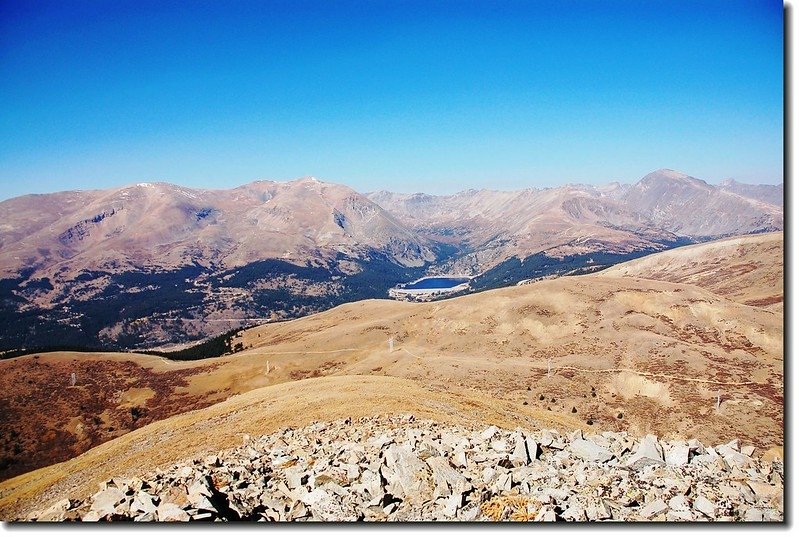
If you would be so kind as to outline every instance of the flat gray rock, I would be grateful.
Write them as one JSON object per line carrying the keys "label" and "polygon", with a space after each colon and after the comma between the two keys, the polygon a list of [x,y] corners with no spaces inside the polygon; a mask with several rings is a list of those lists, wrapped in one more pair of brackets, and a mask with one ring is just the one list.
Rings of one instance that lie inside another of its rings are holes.
{"label": "flat gray rock", "polygon": [[155,513],[156,517],[159,522],[185,522],[190,520],[190,516],[176,504],[167,502],[159,505]]}
{"label": "flat gray rock", "polygon": [[197,479],[190,484],[187,488],[187,494],[189,501],[193,501],[196,498],[203,496],[209,498],[213,496],[212,492],[207,484],[204,479]]}
{"label": "flat gray rock", "polygon": [[406,446],[393,445],[386,450],[385,466],[380,470],[387,482],[386,490],[398,497],[427,495],[432,491],[429,482],[429,467],[422,461]]}
{"label": "flat gray rock", "polygon": [[693,508],[697,511],[703,514],[711,519],[715,519],[716,515],[716,505],[704,496],[700,495],[696,497],[693,503]]}
{"label": "flat gray rock", "polygon": [[628,458],[626,462],[626,466],[632,469],[639,470],[647,466],[654,465],[661,465],[665,464],[662,449],[654,435],[648,435],[640,441],[638,448],[635,453]]}
{"label": "flat gray rock", "polygon": [[586,508],[586,515],[589,521],[607,520],[612,518],[612,513],[604,501],[597,501],[589,504]]}
{"label": "flat gray rock", "polygon": [[676,466],[681,467],[686,465],[689,461],[690,449],[688,445],[683,443],[678,443],[672,445],[665,450],[665,463],[670,466]]}
{"label": "flat gray rock", "polygon": [[471,489],[468,480],[459,472],[452,467],[447,459],[442,457],[432,457],[427,459],[426,463],[430,467],[436,488],[439,492],[440,496],[461,495]]}
{"label": "flat gray rock", "polygon": [[493,426],[490,426],[480,433],[479,437],[484,440],[488,440],[490,439],[499,432],[499,429],[495,426],[491,425]]}
{"label": "flat gray rock", "polygon": [[583,460],[591,462],[604,462],[613,458],[614,456],[611,452],[604,448],[589,440],[585,440],[581,438],[576,439],[571,441],[569,446],[572,453],[576,456]]}
{"label": "flat gray rock", "polygon": [[586,513],[585,508],[581,503],[576,501],[572,501],[564,511],[561,515],[565,520],[570,521],[575,521],[579,522],[588,520]]}
{"label": "flat gray rock", "polygon": [[687,497],[683,495],[678,495],[673,497],[668,501],[668,505],[671,510],[676,511],[690,511],[690,506]]}
{"label": "flat gray rock", "polygon": [[494,440],[490,442],[489,449],[503,454],[508,451],[508,442],[504,439],[500,439],[498,440]]}
{"label": "flat gray rock", "polygon": [[528,435],[524,435],[525,437],[525,443],[529,460],[532,461],[537,460],[538,456],[538,452],[539,450],[538,445],[532,437]]}
{"label": "flat gray rock", "polygon": [[451,496],[437,500],[436,503],[441,506],[441,514],[448,518],[453,518],[456,516],[458,508],[461,506],[462,498],[460,494],[453,494]]}
{"label": "flat gray rock", "polygon": [[120,506],[126,499],[125,493],[121,490],[115,487],[109,487],[94,495],[90,509],[101,517],[117,513],[117,506]]}
{"label": "flat gray rock", "polygon": [[675,511],[671,510],[666,513],[666,520],[670,522],[689,522],[695,520],[693,516],[690,511]]}
{"label": "flat gray rock", "polygon": [[379,474],[367,469],[361,474],[360,482],[369,496],[374,497],[382,494],[381,479]]}
{"label": "flat gray rock", "polygon": [[468,462],[467,455],[463,449],[456,449],[452,456],[452,463],[457,467],[463,468],[467,466]]}
{"label": "flat gray rock", "polygon": [[88,512],[80,519],[84,522],[97,522],[101,520],[102,516],[97,512],[92,510]]}
{"label": "flat gray rock", "polygon": [[510,472],[506,472],[498,475],[495,481],[495,487],[498,492],[509,492],[512,488],[512,476]]}
{"label": "flat gray rock", "polygon": [[550,507],[544,507],[539,511],[533,521],[540,522],[556,522],[557,518],[555,511]]}
{"label": "flat gray rock", "polygon": [[755,462],[749,457],[741,453],[726,446],[720,446],[718,452],[722,457],[725,463],[730,466],[736,468],[743,469],[751,467]]}
{"label": "flat gray rock", "polygon": [[764,512],[760,509],[754,507],[750,507],[745,512],[743,520],[747,522],[762,522],[764,518]]}
{"label": "flat gray rock", "polygon": [[156,506],[154,502],[157,500],[157,497],[142,491],[138,491],[135,495],[130,507],[131,512],[152,513],[156,512]]}
{"label": "flat gray rock", "polygon": [[658,515],[665,513],[669,510],[669,506],[661,499],[659,498],[649,503],[642,508],[639,513],[640,517],[644,519],[651,519]]}
{"label": "flat gray rock", "polygon": [[517,433],[512,437],[513,449],[509,459],[512,465],[516,467],[527,465],[530,460],[528,453],[526,441],[522,435]]}
{"label": "flat gray rock", "polygon": [[348,516],[341,504],[328,492],[322,489],[315,489],[304,496],[302,501],[308,508],[315,519],[325,521],[340,521],[355,520],[354,516]]}

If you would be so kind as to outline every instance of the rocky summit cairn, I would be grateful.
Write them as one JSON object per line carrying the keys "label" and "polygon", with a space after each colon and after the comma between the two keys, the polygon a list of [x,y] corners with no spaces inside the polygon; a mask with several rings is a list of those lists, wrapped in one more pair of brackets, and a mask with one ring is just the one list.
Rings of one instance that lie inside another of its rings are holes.
{"label": "rocky summit cairn", "polygon": [[403,416],[348,419],[281,431],[245,441],[242,446],[138,477],[109,479],[89,498],[62,500],[45,511],[29,513],[28,520],[137,521],[449,521],[783,521],[783,462],[756,460],[752,446],[741,447],[737,441],[709,448],[696,441],[664,441],[650,435],[636,440],[623,433],[587,434],[579,430],[566,437],[553,430],[530,431],[459,427]]}

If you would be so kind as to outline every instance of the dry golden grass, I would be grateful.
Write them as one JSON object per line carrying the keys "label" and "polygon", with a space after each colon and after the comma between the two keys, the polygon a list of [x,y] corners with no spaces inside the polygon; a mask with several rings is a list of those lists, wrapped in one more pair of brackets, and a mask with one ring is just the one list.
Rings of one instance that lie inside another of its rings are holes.
{"label": "dry golden grass", "polygon": [[541,503],[534,498],[520,495],[501,495],[493,498],[481,504],[481,510],[483,514],[493,521],[499,521],[505,518],[515,522],[525,522],[534,521],[537,514],[541,507]]}
{"label": "dry golden grass", "polygon": [[[0,483],[0,506],[5,514],[40,501],[60,499],[54,494],[92,486],[123,468],[132,472],[240,443],[242,433],[258,434],[287,425],[300,425],[312,420],[408,411],[437,419],[491,423],[512,428],[545,421],[561,429],[627,430],[632,435],[651,433],[668,437],[696,437],[708,444],[738,438],[764,451],[783,444],[783,311],[744,304],[759,296],[783,294],[781,282],[759,283],[765,266],[781,266],[781,235],[760,236],[713,243],[713,256],[681,255],[677,249],[639,261],[657,267],[659,257],[678,281],[683,273],[704,275],[693,283],[613,276],[611,272],[552,280],[425,304],[372,300],[344,305],[320,314],[288,322],[265,325],[246,331],[239,340],[247,350],[235,355],[189,363],[178,363],[147,356],[88,355],[96,367],[130,359],[155,378],[179,375],[183,385],[173,384],[163,400],[186,399],[210,408],[187,413],[138,429],[69,461]],[[729,298],[698,286],[697,282],[720,291],[707,268],[718,259],[732,259],[741,255],[752,272],[736,275],[736,291]],[[27,413],[34,421],[52,410],[44,397]],[[75,413],[60,416],[62,430],[76,431]],[[161,398],[153,396],[139,404],[163,411]],[[71,356],[57,354],[46,357],[54,364]],[[139,402],[148,392],[126,392]],[[388,352],[388,337],[395,338],[395,352]],[[749,285],[753,295],[740,295]],[[716,409],[719,390],[723,401]]]}
{"label": "dry golden grass", "polygon": [[676,249],[620,264],[601,272],[608,276],[635,277],[696,285],[737,302],[782,311],[784,271],[783,263],[784,249],[784,236],[783,231],[765,234],[730,238]]}
{"label": "dry golden grass", "polygon": [[572,429],[581,426],[579,420],[487,397],[484,393],[467,390],[444,391],[431,389],[407,379],[367,376],[338,376],[303,380],[255,390],[204,409],[185,413],[149,425],[94,448],[68,461],[22,475],[0,483],[0,516],[4,519],[25,514],[30,510],[56,501],[63,497],[76,497],[94,492],[99,481],[118,475],[135,475],[180,460],[197,457],[239,445],[244,434],[255,435],[265,434],[286,427],[300,427],[317,420],[333,420],[341,418],[412,413],[417,416],[442,422],[467,425],[492,424],[505,428],[524,427],[530,428],[549,427]]}
{"label": "dry golden grass", "polygon": [[[576,417],[609,429],[627,429],[637,433],[690,434],[712,443],[733,435],[765,448],[782,443],[782,314],[738,303],[691,285],[594,275],[556,280],[426,304],[367,301],[347,305],[301,320],[259,327],[246,332],[240,340],[249,348],[234,359],[242,365],[268,360],[277,379],[303,374],[377,374],[409,378],[437,388],[466,387],[488,392],[490,396],[567,414],[576,408]],[[723,402],[719,411],[714,410],[717,390],[721,389]],[[395,352],[388,352],[387,338],[395,338]],[[552,375],[546,375],[551,359]]]}

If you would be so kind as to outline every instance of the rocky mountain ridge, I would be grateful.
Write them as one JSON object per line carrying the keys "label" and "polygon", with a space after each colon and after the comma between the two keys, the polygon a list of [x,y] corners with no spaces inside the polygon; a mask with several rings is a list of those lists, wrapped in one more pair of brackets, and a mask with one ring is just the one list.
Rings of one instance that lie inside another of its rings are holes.
{"label": "rocky mountain ridge", "polygon": [[44,511],[28,513],[27,520],[54,521],[63,520],[204,521],[448,521],[781,521],[783,517],[783,465],[778,456],[756,453],[752,446],[741,446],[737,440],[710,448],[695,440],[663,440],[651,435],[635,439],[624,433],[587,434],[578,430],[567,436],[550,430],[527,431],[447,425],[406,415],[317,422],[300,429],[287,429],[256,438],[247,437],[240,447],[180,463],[165,470],[156,469],[148,475],[113,478],[90,498],[63,499]]}
{"label": "rocky mountain ridge", "polygon": [[298,317],[353,300],[385,297],[389,288],[429,273],[452,272],[476,276],[472,291],[511,285],[523,280],[593,271],[622,261],[712,237],[782,229],[782,208],[745,195],[745,191],[732,192],[671,170],[659,170],[633,185],[579,185],[505,192],[469,190],[452,196],[404,195],[382,192],[362,195],[345,186],[304,178],[286,183],[259,181],[229,190],[191,189],[165,183],[142,183],[118,189],[25,196],[0,202],[0,319],[0,350],[26,349],[59,345],[124,349],[184,344],[253,324]]}
{"label": "rocky mountain ridge", "polygon": [[[446,263],[446,268],[456,268],[456,272],[482,272],[501,262],[514,257],[522,259],[540,251],[554,257],[589,252],[622,252],[648,248],[662,250],[681,238],[695,240],[780,230],[783,226],[781,197],[773,195],[783,187],[767,185],[714,186],[683,173],[668,169],[651,172],[633,185],[614,183],[599,186],[574,184],[553,188],[513,191],[469,190],[448,196],[433,196],[425,194],[402,194],[383,191],[368,193],[368,197],[396,216],[401,221],[421,235],[434,240],[465,244],[468,251]],[[778,200],[779,204],[766,202]]]}
{"label": "rocky mountain ridge", "polygon": [[111,191],[71,192],[18,198],[0,203],[0,287],[0,308],[8,324],[0,323],[0,340],[5,348],[41,346],[55,340],[67,345],[121,348],[186,342],[258,322],[295,317],[357,299],[384,296],[389,287],[418,276],[438,255],[435,245],[412,232],[371,201],[347,187],[305,178],[286,183],[260,181],[230,190],[196,190],[163,183],[145,183]]}
{"label": "rocky mountain ridge", "polygon": [[166,183],[142,183],[124,188],[101,191],[83,191],[25,196],[0,203],[0,247],[0,272],[7,277],[32,268],[38,277],[74,277],[83,271],[140,269],[161,270],[196,264],[225,270],[272,257],[303,265],[309,260],[318,265],[335,258],[337,253],[359,254],[369,249],[382,251],[396,263],[407,266],[420,266],[435,258],[429,246],[374,203],[345,186],[322,182],[312,178],[302,178],[291,182],[258,181],[230,190],[206,190],[186,188]]}
{"label": "rocky mountain ridge", "polygon": [[784,203],[784,189],[783,184],[775,185],[762,184],[756,185],[747,184],[739,182],[733,179],[728,179],[721,182],[718,186],[724,190],[773,205],[782,207]]}

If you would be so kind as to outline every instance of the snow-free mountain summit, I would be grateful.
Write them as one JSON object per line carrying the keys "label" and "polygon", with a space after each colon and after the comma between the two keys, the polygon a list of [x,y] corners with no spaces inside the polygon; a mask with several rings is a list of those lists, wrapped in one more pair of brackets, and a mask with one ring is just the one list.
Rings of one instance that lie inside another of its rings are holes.
{"label": "snow-free mountain summit", "polygon": [[307,178],[287,182],[259,181],[229,190],[191,189],[165,183],[142,183],[122,188],[22,196],[0,203],[0,301],[3,321],[0,327],[1,351],[58,344],[126,348],[191,341],[264,320],[296,317],[356,299],[385,297],[389,288],[429,273],[456,273],[472,276],[472,290],[512,285],[525,279],[595,270],[618,262],[683,244],[734,235],[782,230],[781,186],[730,183],[717,186],[672,170],[658,170],[631,185],[615,183],[605,186],[577,185],[506,192],[473,189],[449,196],[379,192],[361,194],[347,187]]}

